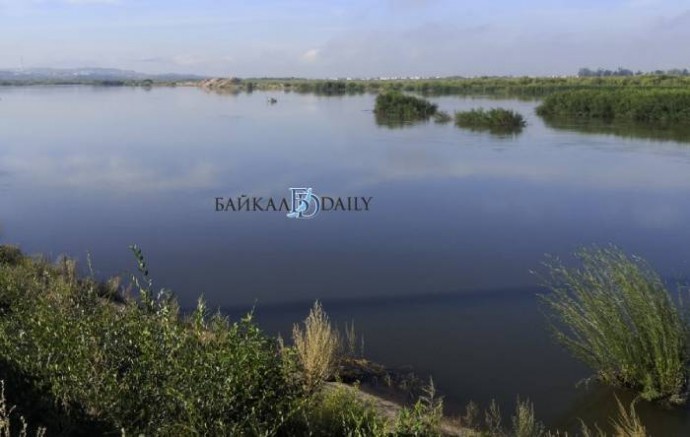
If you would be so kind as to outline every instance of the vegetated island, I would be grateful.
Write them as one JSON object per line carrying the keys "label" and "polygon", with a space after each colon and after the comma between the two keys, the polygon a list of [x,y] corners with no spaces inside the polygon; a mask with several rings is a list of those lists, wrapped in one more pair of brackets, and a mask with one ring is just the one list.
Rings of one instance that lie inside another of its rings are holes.
{"label": "vegetated island", "polygon": [[418,121],[426,121],[436,114],[438,109],[437,105],[419,97],[408,95],[395,91],[380,93],[376,98],[375,102],[374,113],[378,124],[395,126]]}
{"label": "vegetated island", "polygon": [[[554,436],[537,420],[530,401],[518,401],[514,415],[505,420],[493,401],[483,415],[475,404],[470,403],[464,416],[452,420],[443,416],[443,403],[431,380],[415,403],[405,406],[362,392],[357,383],[372,374],[388,379],[387,371],[357,355],[357,336],[351,326],[343,335],[331,322],[319,303],[315,303],[305,321],[294,325],[291,344],[263,333],[250,314],[233,323],[220,313],[211,314],[202,299],[192,313],[184,314],[171,293],[155,291],[142,250],[132,246],[139,272],[127,286],[117,277],[104,282],[78,275],[75,261],[64,257],[55,264],[23,255],[15,246],[0,246],[0,371],[3,387],[0,409],[1,429],[23,435],[114,435],[321,436],[482,436],[493,437]],[[676,316],[656,289],[643,292],[654,301],[640,303],[654,320],[643,332],[660,334],[680,332]],[[627,429],[636,434],[615,433],[619,436],[647,435],[632,406],[629,410],[620,405],[619,417],[612,420],[616,429]],[[649,375],[633,374],[654,386],[675,374]],[[613,365],[628,366],[628,356],[609,351]],[[613,296],[600,304],[627,311]],[[633,339],[642,348],[629,351],[634,354],[643,354],[647,338]],[[652,394],[665,396],[680,388],[675,384]],[[653,364],[651,357],[633,365],[632,370]],[[593,342],[600,333],[584,331]],[[611,331],[611,341],[618,341],[619,330]],[[611,292],[604,283],[599,293]],[[577,319],[570,325],[575,329],[581,326]],[[557,294],[552,302],[556,303],[565,295]],[[625,376],[612,369],[614,378]],[[676,365],[674,361],[656,366]]]}
{"label": "vegetated island", "polygon": [[519,133],[526,126],[526,122],[523,116],[517,112],[501,108],[494,108],[487,110],[481,108],[468,111],[458,112],[455,113],[455,122],[458,127],[467,128],[472,130],[487,131],[497,134],[504,134]]}

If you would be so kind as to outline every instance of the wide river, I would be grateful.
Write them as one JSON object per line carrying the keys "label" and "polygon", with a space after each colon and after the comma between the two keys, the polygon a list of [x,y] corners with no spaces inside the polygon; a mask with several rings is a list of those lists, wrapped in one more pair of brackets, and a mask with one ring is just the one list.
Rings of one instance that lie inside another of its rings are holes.
{"label": "wide river", "polygon": [[[431,374],[451,409],[473,400],[483,407],[494,397],[506,412],[512,410],[516,396],[533,400],[537,416],[548,425],[562,429],[577,426],[579,418],[605,425],[613,407],[613,392],[595,385],[575,385],[592,373],[551,341],[538,305],[539,276],[546,253],[566,259],[578,246],[611,243],[645,258],[671,283],[683,280],[690,267],[690,143],[638,137],[576,124],[550,127],[534,114],[535,102],[447,97],[431,99],[445,111],[498,106],[515,109],[525,115],[528,125],[520,135],[504,137],[431,123],[393,129],[375,124],[372,95],[337,97],[274,93],[220,95],[193,88],[155,88],[29,87],[0,89],[0,242],[20,245],[25,252],[55,257],[66,253],[79,259],[84,270],[88,252],[99,277],[134,272],[136,264],[127,246],[135,242],[143,248],[156,286],[172,289],[187,308],[202,294],[211,308],[222,308],[234,317],[252,307],[267,332],[289,334],[291,323],[303,319],[316,298],[339,325],[352,320],[364,340],[365,356],[390,366],[410,366],[423,375]],[[323,211],[311,220],[287,219],[285,212],[216,212],[215,197],[290,198],[290,187],[312,187],[315,194],[337,197],[372,197],[368,211]],[[640,403],[639,410],[653,435],[678,435],[690,431],[690,413]]]}

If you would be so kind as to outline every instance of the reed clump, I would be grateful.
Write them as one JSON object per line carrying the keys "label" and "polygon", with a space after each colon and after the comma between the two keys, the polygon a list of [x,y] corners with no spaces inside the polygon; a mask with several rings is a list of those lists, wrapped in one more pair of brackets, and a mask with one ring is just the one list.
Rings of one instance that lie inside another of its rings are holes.
{"label": "reed clump", "polygon": [[546,117],[561,117],[565,116],[604,120],[609,121],[623,121],[667,125],[686,123],[690,120],[690,89],[671,89],[655,88],[647,89],[596,89],[576,90],[553,93],[545,97],[542,104],[537,108],[537,114]]}
{"label": "reed clump", "polygon": [[578,358],[591,367],[602,381],[613,385],[634,388],[645,400],[666,400],[672,403],[683,403],[687,400],[688,377],[688,331],[686,321],[661,279],[643,259],[628,256],[615,247],[583,249],[576,254],[582,266],[572,268],[566,267],[557,260],[547,263],[550,272],[546,282],[553,292],[542,296],[555,338]]}
{"label": "reed clump", "polygon": [[496,133],[518,133],[527,125],[522,115],[514,111],[501,108],[494,108],[487,110],[480,108],[467,111],[455,113],[455,122],[458,127],[467,128],[474,130],[484,130]]}
{"label": "reed clump", "polygon": [[378,121],[401,122],[407,122],[427,120],[436,114],[438,106],[422,98],[404,94],[397,91],[387,91],[380,94],[376,97],[374,112]]}

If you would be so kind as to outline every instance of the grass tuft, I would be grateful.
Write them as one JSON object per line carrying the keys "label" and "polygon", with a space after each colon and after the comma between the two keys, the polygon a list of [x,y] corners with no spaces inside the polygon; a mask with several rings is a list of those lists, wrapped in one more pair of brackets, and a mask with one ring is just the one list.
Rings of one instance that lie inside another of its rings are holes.
{"label": "grass tuft", "polygon": [[688,333],[684,319],[659,276],[640,258],[627,256],[617,248],[583,249],[576,254],[581,263],[580,268],[567,268],[557,260],[548,264],[551,272],[547,282],[553,292],[542,297],[556,339],[581,360],[591,367],[605,383],[637,389],[645,400],[665,399],[673,403],[683,403],[687,396]]}
{"label": "grass tuft", "polygon": [[529,400],[521,401],[518,397],[517,401],[515,414],[512,418],[513,435],[516,437],[539,437],[547,435],[544,425],[540,422],[536,420],[533,405]]}
{"label": "grass tuft", "polygon": [[334,375],[336,369],[340,347],[340,336],[337,330],[332,326],[328,316],[324,311],[321,304],[316,301],[304,323],[304,328],[298,324],[293,325],[293,341],[304,373],[305,383],[308,390],[313,390]]}
{"label": "grass tuft", "polygon": [[635,410],[635,401],[631,402],[629,409],[625,408],[618,398],[616,398],[618,409],[618,417],[613,419],[612,421],[615,437],[647,437],[647,432]]}

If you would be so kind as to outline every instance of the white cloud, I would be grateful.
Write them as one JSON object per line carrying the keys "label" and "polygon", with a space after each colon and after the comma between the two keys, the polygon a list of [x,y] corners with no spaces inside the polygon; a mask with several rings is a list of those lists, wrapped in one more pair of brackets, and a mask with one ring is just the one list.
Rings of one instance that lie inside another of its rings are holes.
{"label": "white cloud", "polygon": [[304,61],[311,62],[312,62],[316,61],[319,55],[320,51],[319,49],[310,49],[305,52],[301,57]]}

